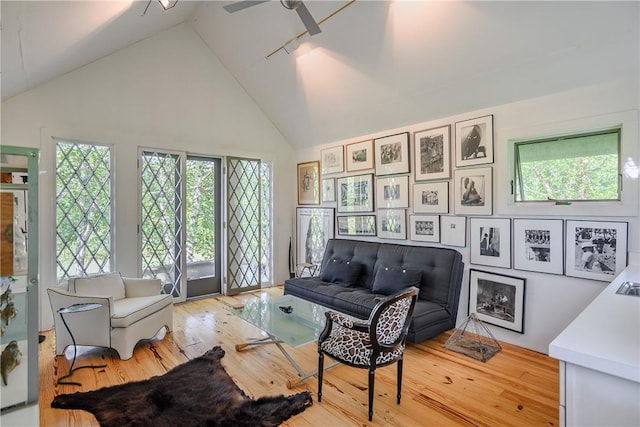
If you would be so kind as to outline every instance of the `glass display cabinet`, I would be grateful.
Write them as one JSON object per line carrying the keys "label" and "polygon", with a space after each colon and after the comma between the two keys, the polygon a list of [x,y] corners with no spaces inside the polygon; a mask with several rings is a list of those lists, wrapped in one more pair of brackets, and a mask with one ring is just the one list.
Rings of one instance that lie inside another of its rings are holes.
{"label": "glass display cabinet", "polygon": [[31,148],[4,146],[0,147],[0,271],[1,293],[0,319],[1,379],[0,384],[2,413],[36,403],[38,399],[38,282],[38,172],[39,150]]}

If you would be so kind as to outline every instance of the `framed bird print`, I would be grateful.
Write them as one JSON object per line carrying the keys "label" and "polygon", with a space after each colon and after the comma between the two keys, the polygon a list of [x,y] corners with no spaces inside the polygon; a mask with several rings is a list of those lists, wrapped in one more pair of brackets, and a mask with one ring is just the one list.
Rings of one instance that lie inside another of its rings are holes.
{"label": "framed bird print", "polygon": [[493,163],[494,159],[493,148],[493,115],[486,116],[455,123],[455,136],[456,158],[455,167],[461,167]]}

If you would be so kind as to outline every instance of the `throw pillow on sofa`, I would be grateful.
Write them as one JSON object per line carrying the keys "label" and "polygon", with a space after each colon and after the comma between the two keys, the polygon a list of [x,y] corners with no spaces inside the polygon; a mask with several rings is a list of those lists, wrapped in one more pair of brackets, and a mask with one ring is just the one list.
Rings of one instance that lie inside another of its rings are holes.
{"label": "throw pillow on sofa", "polygon": [[422,273],[420,270],[412,270],[399,267],[379,266],[375,275],[372,287],[372,292],[376,294],[391,295],[406,288],[413,286],[419,287],[421,279]]}
{"label": "throw pillow on sofa", "polygon": [[362,264],[355,262],[342,260],[337,258],[332,258],[325,266],[320,277],[322,281],[339,284],[347,287],[356,285],[362,268]]}

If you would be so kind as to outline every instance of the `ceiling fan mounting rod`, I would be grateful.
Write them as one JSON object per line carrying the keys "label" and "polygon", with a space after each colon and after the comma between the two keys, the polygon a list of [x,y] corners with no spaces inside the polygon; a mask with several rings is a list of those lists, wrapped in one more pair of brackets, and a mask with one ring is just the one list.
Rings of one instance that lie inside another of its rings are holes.
{"label": "ceiling fan mounting rod", "polygon": [[[339,8],[335,11],[328,15],[324,18],[322,20],[318,21],[318,25],[322,24],[329,19],[333,17],[357,1],[355,0],[351,0]],[[266,59],[268,59],[276,53],[284,49],[285,45],[292,40],[298,40],[309,32],[305,30],[297,35],[295,38],[288,41],[284,44],[278,48],[274,50],[267,55],[266,54]],[[286,0],[281,0],[282,2]],[[284,7],[284,2],[283,5]]]}

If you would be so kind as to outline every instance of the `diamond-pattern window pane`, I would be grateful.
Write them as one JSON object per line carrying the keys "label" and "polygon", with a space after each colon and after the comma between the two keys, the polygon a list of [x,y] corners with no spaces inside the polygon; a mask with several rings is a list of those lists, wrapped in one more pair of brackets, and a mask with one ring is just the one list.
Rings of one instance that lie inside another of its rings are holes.
{"label": "diamond-pattern window pane", "polygon": [[182,188],[181,157],[177,155],[157,152],[143,152],[140,161],[141,187],[141,249],[142,271],[143,277],[161,278],[163,286],[163,292],[177,297],[181,295],[182,266],[181,259],[182,253],[181,238],[183,231],[182,217],[183,195]]}
{"label": "diamond-pattern window pane", "polygon": [[261,162],[261,167],[261,256],[261,283],[272,283],[272,218],[272,163]]}
{"label": "diamond-pattern window pane", "polygon": [[56,148],[56,260],[58,281],[69,277],[110,272],[112,267],[111,256],[112,222],[111,213],[112,188],[111,181],[111,151],[109,147],[75,142],[57,141]]}
{"label": "diamond-pattern window pane", "polygon": [[261,194],[260,190],[261,170],[261,160],[233,158],[227,158],[227,165],[228,174],[227,185],[228,249],[227,247],[228,271],[227,293],[231,294],[259,288],[261,281],[261,265],[262,261],[261,248]]}

